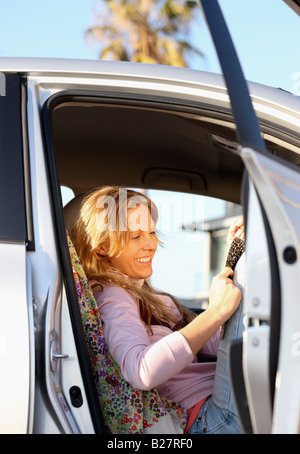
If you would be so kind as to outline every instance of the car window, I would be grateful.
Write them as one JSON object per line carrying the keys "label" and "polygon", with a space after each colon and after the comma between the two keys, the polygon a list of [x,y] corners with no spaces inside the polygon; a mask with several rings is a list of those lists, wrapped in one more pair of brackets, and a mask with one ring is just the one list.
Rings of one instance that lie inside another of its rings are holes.
{"label": "car window", "polygon": [[[220,271],[224,266],[228,248],[226,240],[229,224],[242,213],[242,206],[224,200],[205,196],[170,191],[154,190],[147,190],[146,194],[152,199],[158,208],[159,215],[157,227],[160,243],[153,264],[153,273],[151,277],[151,283],[156,289],[170,293],[177,297],[180,301],[189,307],[201,309],[207,307],[208,299],[208,292],[212,277]],[[75,196],[72,188],[61,186],[62,201],[64,206]]]}
{"label": "car window", "polygon": [[162,244],[158,248],[153,264],[153,274],[151,278],[151,284],[156,288],[171,293],[187,306],[195,308],[206,308],[208,292],[212,277],[224,267],[227,253],[227,244],[226,239],[229,225],[242,211],[241,206],[219,199],[197,195],[174,192],[148,190],[147,194],[157,205],[159,216],[157,227]]}
{"label": "car window", "polygon": [[[27,149],[24,150],[21,116],[22,90],[22,83],[19,76],[12,74],[6,76],[6,84],[7,96],[0,96],[0,160],[1,166],[0,189],[0,211],[1,215],[0,226],[0,241],[4,243],[11,243],[23,244],[25,241],[29,246],[33,239],[30,211],[29,177],[24,169],[28,163]],[[0,82],[3,84],[3,74]]]}

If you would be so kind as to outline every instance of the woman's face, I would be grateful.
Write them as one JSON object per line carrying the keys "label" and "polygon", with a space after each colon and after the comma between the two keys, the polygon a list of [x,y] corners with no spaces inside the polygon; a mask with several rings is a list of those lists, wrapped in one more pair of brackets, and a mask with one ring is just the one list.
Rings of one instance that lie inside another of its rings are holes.
{"label": "woman's face", "polygon": [[111,266],[123,273],[133,278],[140,279],[148,278],[152,273],[152,260],[157,248],[157,240],[155,228],[155,225],[151,217],[150,211],[147,207],[143,205],[137,208],[128,209],[128,224],[130,231],[130,239],[127,245],[119,257],[114,257],[109,259]]}

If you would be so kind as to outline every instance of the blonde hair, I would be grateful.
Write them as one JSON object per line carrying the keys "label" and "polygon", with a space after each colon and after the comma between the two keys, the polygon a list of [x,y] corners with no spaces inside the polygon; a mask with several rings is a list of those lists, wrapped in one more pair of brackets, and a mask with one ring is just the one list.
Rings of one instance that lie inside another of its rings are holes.
{"label": "blonde hair", "polygon": [[[155,223],[157,222],[158,214],[156,206],[149,198],[137,191],[131,190],[117,186],[107,186],[95,190],[84,198],[82,202],[79,216],[70,234],[75,248],[93,290],[102,291],[104,285],[112,285],[121,286],[134,295],[138,303],[140,317],[148,326],[151,332],[151,321],[154,317],[156,322],[163,324],[175,323],[175,329],[181,328],[194,318],[194,314],[178,302],[175,298],[170,295],[180,312],[183,318],[178,322],[157,295],[166,293],[156,291],[145,279],[144,283],[141,288],[132,280],[112,269],[109,262],[109,258],[119,256],[127,245],[130,238],[127,215],[128,209],[135,207],[139,204],[147,206]],[[101,246],[106,249],[106,254],[102,255],[98,252]]]}

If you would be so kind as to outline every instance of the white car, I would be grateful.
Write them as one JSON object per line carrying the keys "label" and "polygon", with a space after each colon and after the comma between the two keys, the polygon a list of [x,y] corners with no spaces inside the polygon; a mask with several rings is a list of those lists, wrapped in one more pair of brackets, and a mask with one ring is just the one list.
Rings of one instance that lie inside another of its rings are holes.
{"label": "white car", "polygon": [[[243,339],[232,347],[232,376],[236,402],[245,433],[300,433],[300,265],[300,105],[298,97],[281,90],[253,83],[248,84],[250,98],[233,53],[229,74],[225,61],[223,65],[224,76],[180,68],[119,62],[8,58],[0,58],[0,214],[0,331],[1,383],[0,433],[106,433],[86,347],[66,239],[66,230],[60,186],[71,188],[76,196],[102,185],[113,184],[150,190],[164,190],[199,195],[211,201],[215,198],[242,205],[246,222],[247,291],[245,295],[245,317],[247,325]],[[223,50],[220,41],[230,50],[230,45],[223,36],[215,1],[210,0],[202,4],[209,22],[212,13],[221,62]],[[176,262],[174,269],[184,265]]]}

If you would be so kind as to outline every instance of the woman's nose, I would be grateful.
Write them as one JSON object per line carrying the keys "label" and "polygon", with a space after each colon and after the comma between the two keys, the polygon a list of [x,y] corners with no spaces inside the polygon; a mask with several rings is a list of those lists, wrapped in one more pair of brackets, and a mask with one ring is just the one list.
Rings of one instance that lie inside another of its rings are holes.
{"label": "woman's nose", "polygon": [[155,235],[151,234],[145,234],[144,239],[143,248],[147,250],[155,250],[157,246],[157,241]]}

